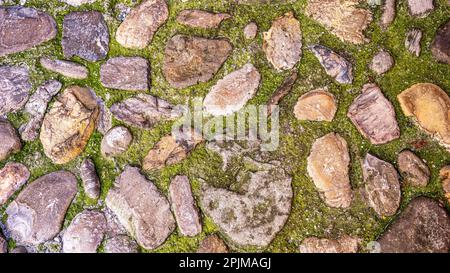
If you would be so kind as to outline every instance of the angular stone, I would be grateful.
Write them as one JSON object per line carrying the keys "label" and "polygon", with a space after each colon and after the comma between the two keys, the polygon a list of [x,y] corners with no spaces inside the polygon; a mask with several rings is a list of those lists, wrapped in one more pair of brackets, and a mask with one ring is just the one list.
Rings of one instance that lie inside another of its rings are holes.
{"label": "angular stone", "polygon": [[214,13],[201,10],[183,10],[178,14],[177,18],[177,22],[184,25],[191,27],[195,27],[207,29],[210,28],[218,28],[223,20],[231,18],[231,15],[224,13]]}
{"label": "angular stone", "polygon": [[440,62],[450,64],[450,19],[449,21],[439,28],[431,46],[431,51],[434,57]]}
{"label": "angular stone", "polygon": [[319,121],[327,121],[331,122],[334,118],[337,111],[337,104],[334,95],[325,90],[318,89],[309,92],[301,96],[297,102],[294,108],[294,114],[296,118],[300,120]]}
{"label": "angular stone", "polygon": [[450,110],[450,99],[446,92],[436,85],[429,83],[420,83],[412,86],[397,96],[404,114],[408,117],[412,117],[423,130],[435,138],[445,147],[450,151],[450,118],[448,114]]}
{"label": "angular stone", "polygon": [[302,243],[299,249],[301,253],[357,253],[360,242],[361,244],[361,239],[345,235],[343,237],[336,239],[321,239],[314,237],[310,237],[305,239]]}
{"label": "angular stone", "polygon": [[172,232],[175,227],[175,221],[170,209],[169,203],[152,182],[148,181],[144,176],[140,174],[139,169],[133,167],[127,166],[124,171],[117,179],[114,186],[109,192],[106,198],[106,204],[118,217],[120,222],[142,247],[151,250],[161,245]]}
{"label": "angular stone", "polygon": [[96,127],[96,122],[99,115],[99,107],[95,95],[90,89],[77,86],[70,86],[61,95],[57,97],[57,100],[47,114],[44,119],[40,134],[40,138],[46,155],[56,164],[65,164],[76,158],[84,149],[91,135]]}
{"label": "angular stone", "polygon": [[105,103],[101,98],[97,96],[97,100],[100,108],[100,112],[96,128],[98,132],[99,132],[103,135],[105,135],[112,127],[112,114],[110,110],[105,104]]}
{"label": "angular stone", "polygon": [[393,216],[397,211],[399,207],[401,198],[401,192],[398,173],[394,167],[389,163],[381,160],[369,154],[367,154],[362,164],[363,175],[365,186],[365,193],[367,196],[369,206],[373,208],[380,217],[384,217]]}
{"label": "angular stone", "polygon": [[264,38],[263,49],[269,62],[273,65],[273,67],[279,71],[292,69],[301,59],[302,51],[302,34],[299,21],[295,18],[293,13],[290,12],[275,20],[268,32],[263,33]]}
{"label": "angular stone", "polygon": [[398,165],[400,173],[406,183],[413,186],[420,187],[426,187],[429,181],[430,177],[430,171],[427,165],[416,155],[410,151],[406,150],[401,152],[398,156]]}
{"label": "angular stone", "polygon": [[400,136],[400,129],[397,122],[394,108],[390,101],[385,98],[379,87],[374,84],[367,84],[363,86],[362,94],[357,97],[351,105],[347,114],[360,133],[370,141],[373,145],[384,144],[399,138]]}
{"label": "angular stone", "polygon": [[100,180],[97,173],[94,162],[90,159],[84,159],[80,167],[80,175],[81,177],[84,190],[87,196],[92,199],[98,199],[100,196],[101,185],[100,184]]}
{"label": "angular stone", "polygon": [[118,43],[127,48],[139,49],[143,49],[148,46],[159,27],[165,23],[169,15],[168,7],[165,0],[144,0],[143,2],[131,10],[117,30],[116,35],[116,39]]}
{"label": "angular stone", "polygon": [[130,238],[129,236],[125,235],[117,235],[117,236],[107,239],[104,248],[105,253],[138,253],[138,246],[135,241]]}
{"label": "angular stone", "polygon": [[25,111],[29,116],[29,120],[26,124],[22,125],[19,129],[23,141],[33,141],[37,139],[39,135],[39,131],[41,127],[48,104],[53,97],[62,89],[62,85],[59,81],[51,80],[46,82],[42,85],[33,93],[31,97],[28,101],[25,106]]}
{"label": "angular stone", "polygon": [[103,86],[109,88],[123,90],[129,90],[144,91],[149,89],[149,64],[146,59],[139,57],[116,57],[108,60],[106,63],[101,66],[100,73],[100,80]]}
{"label": "angular stone", "polygon": [[420,17],[424,17],[434,10],[434,7],[433,0],[408,0],[407,2],[410,15]]}
{"label": "angular stone", "polygon": [[383,30],[386,30],[391,24],[394,20],[396,15],[396,0],[385,0],[383,4],[382,11],[381,19],[380,20],[380,25]]}
{"label": "angular stone", "polygon": [[190,184],[188,177],[184,176],[176,176],[171,182],[169,189],[169,194],[172,207],[177,223],[182,235],[187,236],[195,236],[202,232],[202,225],[200,221],[200,217],[192,192]]}
{"label": "angular stone", "polygon": [[370,41],[364,36],[364,32],[371,22],[372,20],[372,14],[369,10],[358,7],[360,0],[309,0],[306,10],[306,14],[321,24],[344,42],[349,42],[355,44],[362,44]]}
{"label": "angular stone", "polygon": [[339,55],[328,48],[320,45],[312,45],[308,47],[314,54],[316,56],[328,75],[334,78],[338,83],[345,84],[351,84],[353,81],[353,72],[352,64],[344,58]]}
{"label": "angular stone", "polygon": [[350,155],[349,155],[347,143],[344,138],[335,133],[330,133],[316,140],[313,145],[309,156],[307,160],[307,170],[309,175],[312,179],[321,197],[328,206],[338,208],[348,208],[351,204],[353,196],[350,182],[349,173]]}
{"label": "angular stone", "polygon": [[95,11],[84,11],[82,12],[74,12],[70,13],[64,17],[63,28],[62,46],[65,58],[70,58],[74,56],[77,56],[88,61],[94,62],[105,58],[109,51],[109,32],[108,27],[103,17],[102,13]]}
{"label": "angular stone", "polygon": [[57,28],[55,20],[51,16],[44,12],[31,8],[16,6],[10,7],[0,7],[0,23],[1,27],[0,36],[0,56],[21,52],[32,48],[45,42],[54,39],[57,33]]}
{"label": "angular stone", "polygon": [[388,229],[381,237],[378,241],[380,243],[381,251],[387,253],[448,253],[450,249],[450,219],[445,209],[437,202],[429,198],[423,197],[418,197],[411,201],[407,207],[400,216]]}
{"label": "angular stone", "polygon": [[181,35],[174,35],[166,45],[163,69],[164,76],[171,86],[179,89],[209,81],[217,72],[231,53],[232,47],[229,41],[224,39],[209,39],[197,37],[192,37]]}
{"label": "angular stone", "polygon": [[166,101],[150,95],[144,94],[140,94],[122,102],[114,104],[110,109],[115,118],[122,121],[131,126],[146,129],[152,129],[156,123],[162,120],[172,120],[181,117],[182,113],[179,109],[175,109],[175,107]]}
{"label": "angular stone", "polygon": [[8,120],[0,118],[0,140],[1,138],[0,147],[0,161],[7,159],[10,155],[19,151],[22,147],[21,141],[20,140],[15,129]]}
{"label": "angular stone", "polygon": [[40,64],[46,69],[53,72],[60,74],[66,77],[77,79],[85,79],[89,77],[89,73],[88,69],[84,66],[80,64],[74,62],[62,60],[54,60],[47,57],[42,57],[40,60]]}
{"label": "angular stone", "polygon": [[256,36],[258,32],[258,25],[256,23],[252,22],[248,24],[247,24],[244,29],[243,31],[244,33],[244,37],[249,40],[253,40]]}
{"label": "angular stone", "polygon": [[421,44],[422,35],[422,31],[419,29],[411,29],[413,30],[409,30],[406,36],[405,42],[405,46],[408,51],[418,57],[420,56],[421,49],[420,42]]}
{"label": "angular stone", "polygon": [[290,93],[298,77],[298,73],[297,71],[293,71],[276,90],[270,99],[267,105],[268,107],[268,116],[270,116],[274,110],[278,105],[284,98],[286,96]]}
{"label": "angular stone", "polygon": [[35,245],[42,243],[55,237],[59,232],[62,226],[66,212],[74,197],[77,191],[77,179],[72,173],[64,171],[58,171],[43,176],[28,185],[11,204],[7,207],[6,212],[8,216],[6,226],[15,241],[20,244]]}
{"label": "angular stone", "polygon": [[449,203],[450,203],[450,165],[449,165],[442,168],[439,173],[439,176],[442,182],[442,187],[444,191],[446,197]]}
{"label": "angular stone", "polygon": [[120,155],[127,151],[133,139],[132,135],[128,129],[122,126],[118,126],[113,128],[105,134],[101,143],[101,152],[104,157],[111,157]]}
{"label": "angular stone", "polygon": [[106,227],[106,221],[104,215],[99,212],[86,210],[76,215],[62,236],[63,252],[66,253],[96,253],[102,241]]}
{"label": "angular stone", "polygon": [[28,69],[23,67],[5,66],[0,66],[0,116],[3,116],[9,113],[18,111],[23,108],[29,97],[29,93],[32,87],[30,82]]}
{"label": "angular stone", "polygon": [[381,50],[374,56],[369,66],[369,68],[377,74],[379,75],[383,74],[387,72],[392,68],[394,64],[394,60],[392,56],[387,52],[383,50]]}
{"label": "angular stone", "polygon": [[97,0],[59,0],[73,6],[77,6],[76,7],[86,4],[90,4],[95,2]]}
{"label": "angular stone", "polygon": [[0,205],[4,205],[9,198],[21,187],[27,182],[30,176],[30,173],[26,166],[20,163],[10,162],[6,164],[4,168],[0,170]]}
{"label": "angular stone", "polygon": [[217,82],[217,84],[213,86],[211,90],[205,98],[203,103],[205,112],[214,116],[228,115],[238,111],[243,108],[248,101],[255,95],[258,89],[261,77],[257,69],[252,64],[248,63],[241,68],[229,74]]}
{"label": "angular stone", "polygon": [[1,233],[0,231],[0,254],[8,253],[7,252],[8,248],[8,244],[7,242]]}
{"label": "angular stone", "polygon": [[203,239],[198,248],[197,253],[229,253],[228,248],[224,241],[218,236],[218,235],[214,234],[213,235],[209,235],[204,239]]}

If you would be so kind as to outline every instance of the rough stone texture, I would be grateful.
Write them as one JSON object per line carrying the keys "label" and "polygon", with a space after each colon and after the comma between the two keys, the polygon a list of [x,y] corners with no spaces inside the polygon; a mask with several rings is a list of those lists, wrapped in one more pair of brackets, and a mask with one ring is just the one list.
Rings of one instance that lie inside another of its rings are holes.
{"label": "rough stone texture", "polygon": [[407,1],[408,5],[409,14],[413,16],[424,17],[434,10],[434,6],[433,1],[435,0],[409,0]]}
{"label": "rough stone texture", "polygon": [[396,15],[396,0],[385,0],[383,4],[382,11],[381,19],[380,20],[380,25],[383,30],[387,30],[387,29],[391,24],[394,20]]}
{"label": "rough stone texture", "polygon": [[21,141],[20,140],[15,129],[8,120],[0,118],[0,140],[1,138],[0,145],[0,161],[7,159],[10,155],[19,151],[22,147]]}
{"label": "rough stone texture", "polygon": [[130,238],[129,236],[125,235],[117,235],[117,236],[107,239],[104,248],[104,252],[107,253],[138,253],[138,246],[135,241]]}
{"label": "rough stone texture", "polygon": [[334,78],[338,83],[345,84],[351,84],[353,81],[353,72],[352,64],[344,58],[339,55],[328,48],[320,45],[313,45],[308,47],[314,54],[316,56],[328,75]]}
{"label": "rough stone texture", "polygon": [[361,134],[371,141],[371,143],[376,145],[380,144],[384,144],[399,138],[400,136],[400,129],[397,122],[394,108],[390,101],[385,98],[379,87],[373,84],[367,84],[363,86],[362,94],[357,97],[349,108],[347,115],[351,120]]}
{"label": "rough stone texture", "polygon": [[263,33],[264,38],[263,49],[269,62],[273,65],[273,67],[279,71],[292,69],[301,59],[302,51],[302,33],[300,27],[300,22],[295,18],[293,13],[290,12],[275,20],[268,32]]}
{"label": "rough stone texture", "polygon": [[450,219],[445,209],[437,202],[431,199],[424,197],[418,197],[410,202],[410,203],[400,216],[388,229],[381,237],[378,241],[381,247],[381,251],[387,253],[448,253],[450,249]]}
{"label": "rough stone texture", "polygon": [[1,233],[0,231],[0,254],[8,253],[7,252],[8,243],[7,242]]}
{"label": "rough stone texture", "polygon": [[307,170],[321,196],[321,197],[328,206],[338,208],[348,208],[351,204],[353,196],[349,176],[349,172],[350,156],[348,150],[347,142],[342,137],[335,133],[330,133],[316,140],[313,145],[309,156],[307,160]]}
{"label": "rough stone texture", "polygon": [[5,167],[0,170],[0,205],[4,205],[9,198],[21,187],[27,182],[30,176],[30,173],[26,166],[20,163],[8,162]]}
{"label": "rough stone texture", "polygon": [[440,178],[442,182],[442,187],[444,191],[446,197],[449,203],[450,203],[450,165],[449,165],[442,168],[439,173]]}
{"label": "rough stone texture", "polygon": [[165,23],[169,15],[168,7],[165,0],[144,0],[143,2],[131,10],[117,30],[116,35],[116,39],[118,43],[127,48],[139,49],[143,49],[148,46],[159,27]]}
{"label": "rough stone texture", "polygon": [[187,236],[195,236],[202,232],[202,226],[199,214],[192,192],[189,180],[187,176],[176,176],[171,182],[169,189],[169,194],[172,207],[177,223],[182,235]]}
{"label": "rough stone texture", "polygon": [[101,98],[97,96],[97,101],[99,105],[100,109],[100,112],[98,120],[96,126],[97,131],[98,131],[103,135],[105,135],[112,127],[112,114],[110,110],[105,104],[105,103]]}
{"label": "rough stone texture", "polygon": [[73,6],[77,6],[76,7],[86,4],[90,4],[95,2],[97,0],[59,0]]}
{"label": "rough stone texture", "polygon": [[364,30],[368,27],[372,20],[372,13],[368,10],[357,7],[361,0],[309,0],[306,10],[306,14],[318,22],[343,41],[355,44],[362,44],[369,41],[364,35]]}
{"label": "rough stone texture", "polygon": [[106,198],[106,204],[119,218],[120,222],[142,247],[151,250],[161,245],[172,232],[175,227],[175,221],[170,209],[169,203],[152,182],[148,181],[144,176],[140,174],[139,169],[133,167],[127,166],[124,171],[117,179],[114,186],[109,192]]}
{"label": "rough stone texture", "polygon": [[231,18],[231,15],[224,13],[214,13],[201,10],[184,10],[179,13],[177,17],[177,21],[182,24],[191,27],[195,27],[207,29],[210,28],[218,28],[223,20]]}
{"label": "rough stone texture", "polygon": [[181,35],[176,35],[168,41],[166,47],[163,68],[164,76],[171,86],[179,89],[191,86],[200,83],[209,81],[214,76],[231,53],[232,47],[229,41],[224,39],[209,39],[197,37],[192,37]]}
{"label": "rough stone texture", "polygon": [[42,243],[55,237],[59,232],[62,226],[66,212],[74,197],[77,191],[77,179],[72,173],[64,171],[60,171],[45,175],[28,185],[11,204],[7,207],[6,212],[8,216],[6,226],[12,237],[18,244],[35,245]]}
{"label": "rough stone texture", "polygon": [[10,7],[0,7],[0,56],[21,52],[32,48],[54,38],[57,33],[57,28],[55,20],[48,14],[35,9],[18,6],[14,6]]}
{"label": "rough stone texture", "polygon": [[369,154],[368,153],[362,163],[363,176],[365,185],[365,193],[367,196],[369,206],[371,206],[380,217],[393,216],[399,208],[401,196],[401,192],[398,173],[394,167],[389,163],[381,160]]}
{"label": "rough stone texture", "polygon": [[98,102],[94,94],[90,89],[77,86],[70,86],[61,95],[57,97],[57,100],[47,114],[44,119],[40,134],[40,138],[46,155],[56,164],[65,164],[76,158],[84,149],[91,135],[96,128],[96,124],[99,114],[99,109]]}
{"label": "rough stone texture", "polygon": [[213,86],[211,90],[205,98],[203,103],[205,112],[214,116],[229,115],[242,109],[245,105],[257,92],[261,78],[260,74],[256,68],[252,64],[248,63],[241,68],[229,74],[217,82],[217,84]]}
{"label": "rough stone texture", "polygon": [[411,29],[413,30],[409,30],[406,36],[405,42],[405,46],[408,51],[418,57],[419,57],[421,52],[421,48],[420,44],[422,39],[422,31],[419,29]]}
{"label": "rough stone texture", "polygon": [[357,238],[346,235],[342,237],[337,239],[321,239],[314,237],[310,237],[305,239],[302,243],[299,249],[300,253],[357,253],[359,245],[362,241],[358,238]]}
{"label": "rough stone texture", "polygon": [[439,28],[433,42],[431,46],[431,50],[434,57],[439,61],[445,63],[450,64],[450,19],[449,21]]}
{"label": "rough stone texture", "polygon": [[157,122],[167,119],[170,120],[180,117],[182,113],[180,109],[175,109],[175,107],[166,101],[150,95],[144,94],[140,94],[122,102],[112,105],[110,110],[114,117],[124,122],[128,125],[144,129],[152,129]]}
{"label": "rough stone texture", "polygon": [[422,129],[434,137],[445,147],[449,150],[450,148],[450,118],[448,114],[450,110],[450,99],[446,92],[436,85],[429,83],[420,83],[412,86],[397,96],[404,114],[408,117],[412,117]]}
{"label": "rough stone texture", "polygon": [[77,79],[84,79],[88,78],[89,74],[88,70],[84,65],[78,64],[74,62],[63,60],[54,60],[47,57],[42,57],[40,60],[40,64],[46,69],[56,73],[58,73],[66,77]]}
{"label": "rough stone texture", "polygon": [[18,111],[24,106],[27,101],[29,97],[29,93],[32,87],[29,78],[29,74],[28,69],[23,67],[5,66],[0,66],[0,116],[3,116],[9,113]]}
{"label": "rough stone texture", "polygon": [[23,246],[19,246],[15,247],[13,250],[12,249],[10,253],[19,254],[24,254],[29,253],[27,248]]}
{"label": "rough stone texture", "polygon": [[139,57],[117,57],[109,59],[105,64],[101,65],[100,74],[100,80],[103,86],[114,89],[144,91],[149,89],[149,64],[146,59]]}
{"label": "rough stone texture", "polygon": [[104,215],[100,212],[86,210],[76,215],[62,236],[63,252],[66,253],[96,253],[97,249],[102,242],[106,226],[106,221]]}
{"label": "rough stone texture", "polygon": [[387,72],[392,68],[394,64],[394,60],[392,56],[387,52],[383,50],[381,50],[374,56],[369,66],[369,68],[377,74],[379,75],[383,74]]}
{"label": "rough stone texture", "polygon": [[82,12],[74,12],[70,13],[64,17],[63,28],[62,46],[65,58],[70,58],[74,56],[77,56],[88,61],[97,61],[105,58],[109,51],[109,32],[108,27],[103,17],[102,13],[94,11],[84,11]]}
{"label": "rough stone texture", "polygon": [[250,22],[250,23],[246,25],[243,31],[244,33],[244,37],[249,40],[253,40],[256,36],[258,32],[258,25],[256,23],[252,22]]}
{"label": "rough stone texture", "polygon": [[334,118],[337,111],[337,104],[334,95],[325,90],[318,89],[309,92],[301,96],[297,102],[294,108],[294,114],[296,118],[300,120],[319,121],[327,121],[331,122]]}
{"label": "rough stone texture", "polygon": [[101,186],[99,177],[98,177],[94,162],[90,159],[84,159],[80,167],[80,175],[82,180],[82,184],[85,192],[88,197],[92,199],[97,199],[101,196],[100,195]]}
{"label": "rough stone texture", "polygon": [[268,116],[270,116],[274,110],[278,105],[284,98],[286,96],[290,93],[298,77],[298,72],[294,70],[284,81],[277,89],[272,96],[267,104],[268,108]]}
{"label": "rough stone texture", "polygon": [[203,239],[198,248],[197,253],[229,253],[228,248],[224,241],[217,235],[215,234],[211,234],[213,235],[209,235],[204,239]]}
{"label": "rough stone texture", "polygon": [[429,181],[430,177],[430,171],[428,167],[425,162],[412,152],[407,150],[401,152],[398,156],[398,165],[400,173],[406,183],[413,186],[420,187],[426,187]]}
{"label": "rough stone texture", "polygon": [[26,124],[22,125],[19,129],[23,141],[33,141],[37,139],[39,135],[39,131],[41,127],[48,104],[53,97],[62,89],[62,85],[59,81],[51,80],[46,82],[42,85],[33,93],[31,97],[28,101],[25,106],[25,111],[29,116],[29,120]]}
{"label": "rough stone texture", "polygon": [[101,143],[101,152],[104,157],[111,157],[120,155],[127,151],[133,139],[133,137],[129,130],[125,127],[121,126],[118,126],[113,128],[109,131],[105,135]]}

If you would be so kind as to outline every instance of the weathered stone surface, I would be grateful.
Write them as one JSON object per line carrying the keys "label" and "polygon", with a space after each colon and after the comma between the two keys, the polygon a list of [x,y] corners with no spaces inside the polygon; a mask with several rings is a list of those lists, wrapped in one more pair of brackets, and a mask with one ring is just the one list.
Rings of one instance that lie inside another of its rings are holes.
{"label": "weathered stone surface", "polygon": [[214,13],[201,10],[184,10],[179,13],[177,17],[177,21],[182,24],[191,27],[195,27],[208,29],[209,28],[218,28],[223,20],[231,18],[231,15],[224,13]]}
{"label": "weathered stone surface", "polygon": [[56,164],[64,164],[76,158],[84,149],[88,141],[96,126],[96,122],[99,115],[99,107],[95,95],[90,89],[77,86],[71,86],[64,91],[58,98],[44,118],[40,134],[40,138],[46,155]]}
{"label": "weathered stone surface", "polygon": [[67,210],[73,199],[77,191],[77,179],[72,173],[64,171],[60,171],[45,175],[28,185],[11,204],[7,207],[6,212],[8,216],[6,223],[6,227],[11,234],[13,239],[19,244],[36,245],[51,239],[59,233]]}
{"label": "weathered stone surface", "polygon": [[92,199],[98,199],[100,196],[100,192],[101,188],[100,181],[99,177],[98,177],[94,162],[90,159],[84,159],[80,167],[80,175],[81,177],[84,190],[87,196]]}
{"label": "weathered stone surface", "polygon": [[172,232],[175,227],[175,221],[170,209],[169,203],[152,182],[148,181],[144,176],[140,174],[139,169],[133,167],[127,166],[124,171],[117,179],[114,186],[109,192],[106,198],[106,203],[109,208],[116,213],[121,223],[136,240],[141,246],[147,249],[153,249],[161,245]]}
{"label": "weathered stone surface", "polygon": [[238,111],[243,108],[248,101],[255,95],[258,89],[261,77],[257,69],[252,64],[248,63],[241,68],[229,74],[222,79],[218,81],[205,98],[203,103],[205,111],[213,116],[228,115]]}
{"label": "weathered stone surface", "polygon": [[48,104],[53,97],[62,89],[62,85],[59,81],[51,80],[46,82],[42,85],[33,93],[31,97],[28,101],[25,106],[25,112],[29,114],[29,120],[26,124],[22,125],[19,129],[23,141],[33,141],[37,139],[39,135],[39,131],[41,127]]}
{"label": "weathered stone surface", "polygon": [[130,238],[129,236],[125,235],[117,235],[117,236],[107,239],[104,248],[105,253],[138,253],[138,246],[135,241]]}
{"label": "weathered stone surface", "polygon": [[8,120],[0,118],[0,140],[1,138],[0,145],[0,161],[3,160],[7,159],[10,155],[19,151],[22,147],[22,145],[20,140],[15,129]]}
{"label": "weathered stone surface", "polygon": [[0,170],[0,205],[4,205],[9,198],[21,187],[27,182],[30,176],[30,173],[26,166],[20,163],[10,162],[6,164],[4,168]]}
{"label": "weathered stone surface", "polygon": [[77,6],[76,7],[86,4],[90,4],[95,2],[97,0],[61,0],[61,1],[73,6]]}
{"label": "weathered stone surface", "polygon": [[319,121],[327,121],[331,122],[333,120],[337,110],[337,104],[334,95],[325,90],[321,89],[317,89],[309,92],[301,96],[297,102],[294,108],[294,114],[296,118],[300,120]]}
{"label": "weathered stone surface", "polygon": [[98,120],[96,126],[97,131],[104,135],[112,128],[112,114],[110,110],[106,105],[104,101],[99,97],[97,95],[97,101],[99,105],[100,109],[100,112]]}
{"label": "weathered stone surface", "polygon": [[412,152],[407,150],[401,152],[398,156],[398,165],[400,173],[406,183],[413,186],[420,187],[424,187],[428,184],[430,177],[430,171],[428,167],[425,162]]}
{"label": "weathered stone surface", "polygon": [[184,236],[195,236],[202,232],[202,226],[199,214],[192,192],[189,180],[187,176],[176,176],[171,182],[169,189],[169,194],[173,212],[174,212],[176,221],[181,232]]}
{"label": "weathered stone surface", "polygon": [[396,15],[396,0],[385,0],[383,4],[382,11],[381,19],[380,20],[380,25],[383,30],[386,30],[391,24],[394,20]]}
{"label": "weathered stone surface", "polygon": [[0,56],[5,56],[9,54],[20,52],[33,48],[33,47],[55,38],[57,31],[56,22],[51,16],[44,12],[31,8],[16,6],[10,7],[0,7]]}
{"label": "weathered stone surface", "polygon": [[270,116],[278,105],[284,98],[286,96],[290,93],[298,77],[298,72],[294,70],[284,81],[277,89],[272,96],[269,101],[267,105],[268,107],[268,116]]}
{"label": "weathered stone surface", "polygon": [[256,23],[252,22],[250,22],[250,23],[246,25],[243,31],[244,33],[244,37],[249,40],[251,40],[255,38],[258,32],[258,25]]}
{"label": "weathered stone surface", "polygon": [[95,11],[84,11],[82,12],[74,12],[70,13],[64,17],[63,28],[62,46],[65,58],[70,58],[74,56],[77,56],[88,61],[97,61],[105,58],[109,51],[109,32],[108,27],[103,17],[102,13]]}
{"label": "weathered stone surface", "polygon": [[357,253],[360,242],[361,244],[361,239],[345,235],[343,237],[336,239],[321,239],[314,237],[310,237],[305,239],[302,243],[299,249],[301,253]]}
{"label": "weathered stone surface", "polygon": [[19,254],[24,254],[29,253],[28,249],[26,247],[22,246],[19,246],[15,247],[12,251],[11,249],[10,253]]}
{"label": "weathered stone surface", "polygon": [[381,237],[378,241],[380,243],[381,251],[387,253],[448,253],[450,249],[450,219],[445,209],[437,202],[431,199],[424,197],[418,197],[410,202],[410,203],[400,216],[388,229]]}
{"label": "weathered stone surface", "polygon": [[121,126],[118,126],[113,128],[109,131],[105,135],[101,143],[101,152],[104,157],[110,157],[117,156],[127,151],[133,139],[132,135],[129,130],[125,127]]}
{"label": "weathered stone surface", "polygon": [[139,57],[117,57],[109,59],[105,64],[101,65],[100,74],[100,80],[103,86],[114,89],[144,91],[149,89],[149,64],[146,59]]}
{"label": "weathered stone surface", "polygon": [[318,22],[343,41],[355,44],[362,44],[369,41],[364,35],[364,30],[368,27],[372,20],[372,13],[368,10],[357,7],[361,0],[309,0],[306,10],[306,14]]}
{"label": "weathered stone surface", "polygon": [[347,142],[342,137],[335,133],[330,133],[316,140],[313,145],[307,161],[307,170],[322,198],[327,205],[331,207],[342,208],[348,208],[351,204],[353,196],[349,176],[349,172],[350,156],[348,150]]}
{"label": "weathered stone surface", "polygon": [[383,74],[387,72],[392,68],[394,64],[394,60],[392,56],[387,52],[383,50],[381,50],[374,56],[369,66],[369,68],[377,74],[379,75]]}
{"label": "weathered stone surface", "polygon": [[148,46],[159,27],[165,23],[169,15],[168,7],[165,0],[144,0],[143,2],[131,10],[117,30],[116,35],[116,39],[118,43],[127,48],[142,49]]}
{"label": "weathered stone surface", "polygon": [[419,29],[411,29],[413,30],[409,30],[406,36],[405,42],[405,46],[408,51],[416,56],[420,56],[421,51],[421,47],[420,45],[422,37],[422,31]]}
{"label": "weathered stone surface", "polygon": [[339,55],[328,48],[320,45],[313,45],[308,47],[314,54],[316,56],[328,75],[334,78],[338,83],[345,84],[351,84],[353,81],[353,72],[352,64],[344,58]]}
{"label": "weathered stone surface", "polygon": [[424,17],[434,10],[434,7],[433,0],[408,0],[407,2],[410,15],[414,16],[423,17]]}
{"label": "weathered stone surface", "polygon": [[369,154],[368,153],[362,163],[363,176],[365,185],[365,193],[367,196],[369,206],[373,208],[377,214],[381,217],[393,216],[397,211],[400,204],[401,192],[398,173],[394,167],[389,163],[381,160]]}
{"label": "weathered stone surface", "polygon": [[406,116],[411,117],[416,121],[421,128],[434,137],[445,147],[450,150],[450,118],[448,114],[450,110],[450,99],[446,92],[436,85],[429,83],[420,83],[412,86],[401,93],[398,97],[403,112]]}
{"label": "weathered stone surface", "polygon": [[209,235],[204,239],[203,239],[198,248],[197,253],[229,253],[228,248],[224,241],[218,236],[218,235],[214,234],[213,235]]}
{"label": "weathered stone surface", "polygon": [[179,109],[175,109],[175,107],[166,101],[150,95],[144,94],[140,94],[122,102],[112,105],[110,110],[114,117],[122,121],[131,126],[147,129],[152,129],[157,122],[167,119],[170,120],[178,118],[182,115],[182,111]]}
{"label": "weathered stone surface", "polygon": [[29,97],[29,93],[31,89],[31,84],[29,80],[29,74],[28,69],[23,67],[5,66],[0,66],[0,116],[4,116],[6,114],[20,110],[24,106],[27,101]]}
{"label": "weathered stone surface", "polygon": [[1,233],[0,231],[0,254],[8,253],[7,252],[8,243],[7,242]]}
{"label": "weathered stone surface", "polygon": [[274,68],[280,71],[292,69],[301,59],[302,49],[302,34],[299,21],[295,18],[293,13],[290,12],[275,20],[268,32],[263,33],[264,37],[263,49],[269,62],[273,65]]}
{"label": "weathered stone surface", "polygon": [[106,221],[104,215],[100,212],[86,210],[76,215],[62,236],[63,252],[66,253],[96,253],[97,249],[102,242],[106,226]]}
{"label": "weathered stone surface", "polygon": [[84,79],[88,78],[89,74],[88,70],[84,65],[78,64],[74,62],[63,60],[54,60],[47,57],[42,57],[40,60],[40,64],[46,69],[56,73],[58,73],[66,77],[77,79]]}
{"label": "weathered stone surface", "polygon": [[442,168],[439,173],[440,178],[442,182],[442,187],[444,191],[446,197],[449,203],[450,203],[450,165],[449,165]]}
{"label": "weathered stone surface", "polygon": [[431,50],[434,57],[439,61],[445,63],[450,64],[450,19],[449,21],[439,28],[433,42],[431,46]]}
{"label": "weathered stone surface", "polygon": [[169,40],[166,46],[163,68],[163,72],[166,79],[174,88],[185,88],[200,83],[209,81],[214,76],[231,53],[232,47],[229,41],[224,39],[209,39],[197,37],[192,37],[181,35],[176,35]]}
{"label": "weathered stone surface", "polygon": [[362,94],[357,97],[349,108],[347,115],[351,120],[361,134],[371,141],[371,143],[376,145],[380,144],[384,144],[399,138],[400,136],[400,129],[397,122],[394,108],[390,101],[385,98],[379,87],[374,84],[367,84],[363,86]]}

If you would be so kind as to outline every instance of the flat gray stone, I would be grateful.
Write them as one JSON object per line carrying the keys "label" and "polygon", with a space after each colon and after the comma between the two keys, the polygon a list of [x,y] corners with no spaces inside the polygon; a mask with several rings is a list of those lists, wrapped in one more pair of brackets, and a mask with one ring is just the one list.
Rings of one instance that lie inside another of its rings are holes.
{"label": "flat gray stone", "polygon": [[16,112],[23,108],[29,98],[29,94],[31,90],[31,85],[29,77],[29,73],[28,69],[23,67],[7,66],[0,66],[0,117],[12,112]]}
{"label": "flat gray stone", "polygon": [[89,74],[88,70],[84,65],[78,64],[74,62],[63,60],[54,60],[47,57],[42,57],[40,60],[40,64],[46,69],[53,72],[60,74],[66,77],[77,79],[84,79],[88,78]]}

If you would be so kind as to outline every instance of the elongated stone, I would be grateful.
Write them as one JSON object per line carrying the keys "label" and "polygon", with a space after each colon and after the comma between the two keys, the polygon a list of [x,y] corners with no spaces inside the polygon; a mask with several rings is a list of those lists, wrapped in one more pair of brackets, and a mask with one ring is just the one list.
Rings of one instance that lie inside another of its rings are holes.
{"label": "elongated stone", "polygon": [[359,245],[361,241],[360,239],[346,235],[340,238],[336,239],[321,239],[314,237],[310,237],[305,239],[302,243],[299,249],[301,253],[357,253]]}
{"label": "elongated stone", "polygon": [[8,120],[0,118],[0,140],[1,138],[0,145],[0,161],[7,159],[10,155],[19,151],[22,147],[22,145],[19,137],[17,134],[16,130],[11,124]]}
{"label": "elongated stone", "polygon": [[351,84],[353,81],[353,71],[352,64],[344,58],[339,55],[328,48],[324,46],[320,45],[313,45],[308,47],[314,54],[316,56],[328,75],[334,78],[338,83],[345,84]]}
{"label": "elongated stone", "polygon": [[209,28],[218,28],[222,21],[232,17],[231,15],[224,13],[214,13],[201,10],[184,10],[179,13],[177,17],[177,21],[182,24],[188,26],[208,29]]}
{"label": "elongated stone", "polygon": [[45,68],[50,71],[58,73],[66,77],[77,79],[84,79],[88,78],[89,73],[88,69],[84,66],[80,64],[74,62],[62,60],[54,60],[47,57],[42,57],[40,60],[40,64]]}
{"label": "elongated stone", "polygon": [[84,159],[80,167],[80,175],[81,177],[84,190],[87,196],[92,199],[97,199],[100,197],[100,193],[101,187],[100,180],[97,173],[94,162],[90,159]]}
{"label": "elongated stone", "polygon": [[0,66],[0,116],[3,116],[7,114],[12,112],[16,112],[23,108],[29,98],[29,93],[32,87],[30,82],[28,69],[24,67],[6,66]]}

